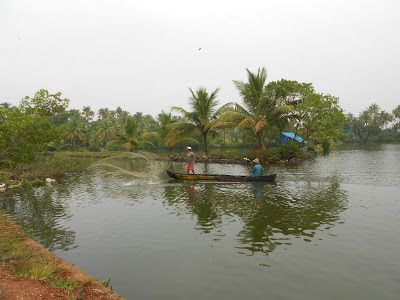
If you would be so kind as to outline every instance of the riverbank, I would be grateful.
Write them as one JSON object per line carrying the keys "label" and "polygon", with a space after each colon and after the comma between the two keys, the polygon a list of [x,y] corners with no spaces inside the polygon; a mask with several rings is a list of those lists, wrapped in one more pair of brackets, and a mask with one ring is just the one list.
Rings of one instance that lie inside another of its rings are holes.
{"label": "riverbank", "polygon": [[30,238],[24,233],[21,227],[15,224],[0,211],[0,299],[4,300],[13,299],[125,299],[120,296],[92,277],[86,274],[71,264],[58,257]]}
{"label": "riverbank", "polygon": [[[245,165],[249,163],[253,160],[252,158],[236,157],[227,158],[218,156],[208,155],[210,156],[202,155],[197,155],[196,158],[196,163],[207,163],[230,164],[243,164]],[[282,159],[280,160],[274,160],[263,157],[261,161],[262,164],[287,163],[293,163],[303,161],[311,157],[317,156],[315,152],[306,155],[302,157]],[[161,161],[165,161],[186,162],[186,155],[180,154],[173,154],[166,157],[161,156],[154,159],[156,160]]]}

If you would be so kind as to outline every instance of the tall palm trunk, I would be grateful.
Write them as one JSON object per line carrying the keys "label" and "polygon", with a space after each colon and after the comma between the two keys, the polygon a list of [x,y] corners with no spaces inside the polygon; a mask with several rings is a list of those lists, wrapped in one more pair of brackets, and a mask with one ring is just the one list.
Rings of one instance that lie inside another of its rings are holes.
{"label": "tall palm trunk", "polygon": [[260,131],[255,134],[257,134],[258,142],[258,149],[261,150],[266,150],[266,149],[263,139],[262,131],[260,129]]}
{"label": "tall palm trunk", "polygon": [[203,133],[204,147],[206,156],[210,155],[209,154],[209,151],[207,137],[207,133]]}

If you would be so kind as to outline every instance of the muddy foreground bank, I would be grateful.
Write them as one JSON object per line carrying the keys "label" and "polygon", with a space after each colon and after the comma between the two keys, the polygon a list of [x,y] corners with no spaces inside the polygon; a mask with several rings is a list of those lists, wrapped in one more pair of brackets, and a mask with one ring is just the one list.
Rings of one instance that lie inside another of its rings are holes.
{"label": "muddy foreground bank", "polygon": [[58,257],[30,238],[24,233],[21,227],[13,223],[3,215],[0,215],[0,299],[4,300],[13,299],[124,299],[113,291],[105,286],[97,280],[83,272],[71,264]]}

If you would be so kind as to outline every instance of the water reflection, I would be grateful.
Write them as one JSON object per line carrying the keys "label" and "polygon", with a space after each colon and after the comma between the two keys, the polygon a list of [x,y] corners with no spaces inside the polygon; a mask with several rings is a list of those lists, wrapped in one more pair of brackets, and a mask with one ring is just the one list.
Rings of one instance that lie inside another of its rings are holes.
{"label": "water reflection", "polygon": [[186,204],[187,213],[197,215],[196,229],[205,234],[213,234],[218,237],[223,236],[225,230],[231,230],[225,219],[238,219],[244,225],[236,234],[235,243],[239,253],[252,255],[256,252],[262,252],[267,254],[275,250],[278,245],[291,245],[294,238],[301,238],[306,242],[311,242],[317,231],[328,230],[340,217],[340,213],[347,208],[347,195],[340,187],[339,182],[327,183],[297,182],[275,183],[220,183],[216,182],[204,183],[181,183],[175,181],[175,185],[172,184],[164,187],[164,195],[170,206],[175,206],[180,215],[182,202]]}
{"label": "water reflection", "polygon": [[263,196],[263,192],[265,185],[265,183],[263,182],[250,182],[251,188],[252,186],[252,191],[256,199],[257,198],[261,198]]}
{"label": "water reflection", "polygon": [[6,211],[9,215],[13,216],[17,223],[22,226],[29,235],[45,247],[53,251],[57,249],[69,250],[73,248],[76,233],[63,226],[66,220],[71,218],[68,208],[60,199],[63,193],[68,193],[68,190],[61,187],[58,191],[54,191],[51,187],[43,187],[35,189],[25,189],[11,193],[5,193],[3,199],[0,203],[0,209]]}
{"label": "water reflection", "polygon": [[245,224],[237,239],[243,246],[237,247],[243,250],[247,250],[246,254],[254,254],[254,252],[260,251],[267,254],[273,251],[278,244],[291,245],[293,237],[302,239],[307,242],[311,242],[317,230],[322,230],[330,228],[324,225],[333,225],[339,218],[339,213],[346,209],[347,198],[345,193],[339,188],[339,184],[333,183],[334,184],[320,185],[317,188],[311,184],[297,185],[296,194],[291,196],[289,191],[289,198],[283,193],[278,192],[269,194],[263,201],[258,201],[252,210],[241,216]]}

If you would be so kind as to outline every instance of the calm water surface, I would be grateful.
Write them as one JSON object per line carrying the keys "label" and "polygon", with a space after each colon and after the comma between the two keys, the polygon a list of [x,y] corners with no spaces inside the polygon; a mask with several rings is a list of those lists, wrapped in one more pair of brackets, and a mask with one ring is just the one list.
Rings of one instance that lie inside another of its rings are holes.
{"label": "calm water surface", "polygon": [[[59,184],[30,190],[13,191],[0,195],[0,209],[4,209],[38,241],[61,257],[98,279],[110,278],[113,289],[128,299],[254,299],[258,298],[279,299],[399,299],[400,288],[400,145],[384,145],[368,150],[343,150],[298,164],[267,166],[267,173],[278,173],[276,183],[234,183],[174,181],[166,176],[165,169],[169,168],[177,172],[183,172],[182,165],[126,159],[107,160],[107,165],[93,167],[82,173],[65,176]],[[241,165],[197,164],[196,169],[198,173],[247,174],[247,168]]]}

